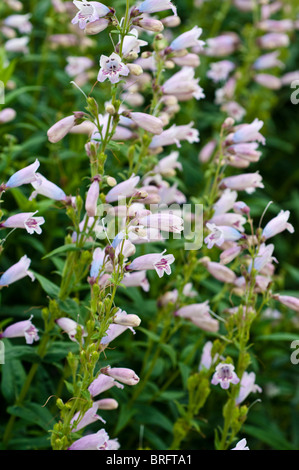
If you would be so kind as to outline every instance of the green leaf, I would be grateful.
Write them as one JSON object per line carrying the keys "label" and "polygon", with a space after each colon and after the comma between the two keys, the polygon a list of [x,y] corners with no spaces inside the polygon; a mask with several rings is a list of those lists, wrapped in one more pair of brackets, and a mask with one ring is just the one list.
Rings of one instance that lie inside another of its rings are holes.
{"label": "green leaf", "polygon": [[175,367],[177,362],[176,356],[176,352],[173,347],[169,344],[161,344],[160,346],[163,351],[170,357],[173,367]]}
{"label": "green leaf", "polygon": [[50,441],[50,437],[47,433],[47,435],[38,437],[32,437],[28,436],[19,438],[11,439],[9,443],[9,450],[34,450],[39,449],[43,450],[50,449],[51,447]]}
{"label": "green leaf", "polygon": [[137,410],[124,405],[123,407],[122,405],[118,418],[118,420],[115,431],[115,435],[117,435],[126,425],[137,412]]}
{"label": "green leaf", "polygon": [[277,332],[279,333],[274,333],[270,334],[257,336],[255,339],[257,341],[289,341],[298,340],[299,338],[298,334],[285,332]]}
{"label": "green leaf", "polygon": [[8,407],[7,412],[13,415],[23,419],[28,422],[37,425],[46,431],[52,428],[54,424],[54,420],[52,415],[47,408],[44,407],[40,404],[27,402],[22,406],[15,405]]}
{"label": "green leaf", "polygon": [[25,86],[23,87],[22,87],[13,91],[6,95],[5,102],[6,106],[7,105],[17,98],[18,96],[23,94],[27,92],[36,91],[40,90],[44,87],[40,86]]}
{"label": "green leaf", "polygon": [[190,375],[191,369],[189,366],[182,362],[179,362],[178,365],[181,373],[182,379],[185,388],[186,386],[187,388],[187,383],[189,375]]}
{"label": "green leaf", "polygon": [[6,351],[5,352],[5,361],[11,361],[17,359],[22,359],[31,362],[36,362],[40,359],[37,353],[35,348],[30,346],[24,345],[15,345],[17,346],[13,346]]}
{"label": "green leaf", "polygon": [[66,253],[72,251],[81,251],[90,249],[97,246],[100,246],[100,244],[92,243],[87,243],[82,247],[78,247],[74,244],[67,244],[59,247],[53,250],[42,258],[43,259],[44,259],[57,255]]}
{"label": "green leaf", "polygon": [[44,362],[51,363],[59,363],[67,356],[68,352],[72,351],[74,353],[78,352],[79,348],[77,343],[71,342],[67,343],[63,341],[59,342],[57,341],[54,343],[49,347],[47,352],[43,359]]}
{"label": "green leaf", "polygon": [[269,445],[272,449],[277,450],[295,450],[291,443],[283,438],[273,427],[269,426],[265,429],[251,425],[244,425],[243,430],[244,432],[265,443]]}
{"label": "green leaf", "polygon": [[138,329],[138,331],[141,331],[146,335],[152,340],[155,342],[159,342],[160,341],[160,337],[156,334],[144,328],[139,326]]}
{"label": "green leaf", "polygon": [[19,394],[24,383],[26,379],[26,375],[24,367],[22,365],[21,361],[17,360],[12,360],[2,365],[2,372],[1,391],[3,396],[8,403],[14,402]]}
{"label": "green leaf", "polygon": [[154,407],[150,406],[142,405],[137,415],[136,420],[142,424],[149,425],[161,428],[170,433],[172,433],[173,429],[173,424],[169,418],[165,415]]}
{"label": "green leaf", "polygon": [[51,297],[58,297],[59,293],[59,287],[51,281],[48,280],[48,279],[41,275],[35,272],[33,272],[34,275],[41,285],[41,286],[46,293]]}

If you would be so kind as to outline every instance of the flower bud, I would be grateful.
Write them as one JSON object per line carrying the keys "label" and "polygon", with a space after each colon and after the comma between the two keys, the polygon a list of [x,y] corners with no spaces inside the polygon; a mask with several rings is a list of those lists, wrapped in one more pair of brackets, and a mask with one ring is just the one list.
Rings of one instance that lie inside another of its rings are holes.
{"label": "flower bud", "polygon": [[47,135],[50,142],[52,143],[56,143],[65,137],[75,125],[75,117],[76,116],[73,115],[66,117],[57,122],[47,131]]}
{"label": "flower bud", "polygon": [[84,31],[87,35],[94,35],[99,33],[107,28],[110,22],[110,20],[105,18],[100,18],[97,20],[86,24]]}
{"label": "flower bud", "polygon": [[137,327],[141,324],[141,320],[137,315],[133,314],[127,314],[123,311],[120,311],[114,316],[113,321],[114,323],[125,326]]}
{"label": "flower bud", "polygon": [[85,209],[89,217],[95,217],[97,214],[97,203],[99,195],[99,183],[98,179],[94,179],[88,190],[87,197],[86,195]]}
{"label": "flower bud", "polygon": [[96,401],[95,403],[97,404],[97,408],[101,410],[113,410],[118,408],[118,403],[115,399],[111,398],[104,398],[106,399],[101,399]]}
{"label": "flower bud", "polygon": [[137,76],[141,75],[143,72],[143,70],[141,66],[137,64],[130,64],[130,63],[126,65],[129,68],[130,72],[130,74]]}
{"label": "flower bud", "polygon": [[135,24],[143,29],[155,32],[159,32],[163,31],[164,27],[163,23],[160,21],[159,20],[148,17],[147,18],[143,18],[133,21],[133,24]]}
{"label": "flower bud", "polygon": [[139,378],[133,370],[126,368],[112,368],[108,366],[100,370],[102,373],[111,377],[116,380],[127,385],[135,385],[139,382]]}

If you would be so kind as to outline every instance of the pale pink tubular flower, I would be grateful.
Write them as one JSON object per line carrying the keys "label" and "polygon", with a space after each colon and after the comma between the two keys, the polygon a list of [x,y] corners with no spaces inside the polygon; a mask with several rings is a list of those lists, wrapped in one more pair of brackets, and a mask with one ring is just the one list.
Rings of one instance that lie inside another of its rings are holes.
{"label": "pale pink tubular flower", "polygon": [[281,10],[283,6],[282,2],[278,1],[274,1],[274,2],[267,4],[262,5],[261,8],[261,19],[264,20],[268,19],[268,18],[276,13]]}
{"label": "pale pink tubular flower", "polygon": [[234,241],[238,240],[242,237],[241,233],[232,227],[227,226],[223,225],[224,226],[218,226],[213,223],[207,223],[206,226],[211,232],[204,240],[207,245],[208,249],[211,249],[215,244],[220,247],[225,241]]}
{"label": "pale pink tubular flower", "polygon": [[142,13],[154,13],[167,10],[172,9],[174,15],[177,16],[177,10],[176,8],[170,0],[144,0],[137,8],[137,10]]}
{"label": "pale pink tubular flower", "polygon": [[140,286],[145,292],[149,292],[150,286],[148,280],[146,277],[146,271],[135,271],[137,272],[125,273],[125,274],[122,280],[122,284],[127,287],[136,287]]}
{"label": "pale pink tubular flower", "polygon": [[94,397],[106,391],[115,386],[122,389],[124,388],[124,385],[123,385],[115,380],[115,379],[104,374],[100,374],[97,378],[95,378],[89,386],[88,390],[93,398]]}
{"label": "pale pink tubular flower", "polygon": [[241,214],[234,213],[230,212],[226,213],[217,215],[212,217],[209,221],[209,223],[213,223],[217,225],[218,226],[227,226],[232,227],[240,231],[240,232],[244,232],[244,228],[243,226],[246,222],[247,221],[245,217]]}
{"label": "pale pink tubular flower", "polygon": [[208,262],[206,266],[208,271],[213,277],[221,282],[228,283],[234,283],[235,279],[236,279],[236,275],[232,270],[227,267],[222,265],[222,264],[215,262]]}
{"label": "pale pink tubular flower", "polygon": [[191,304],[181,308],[175,312],[175,315],[178,316],[189,319],[195,325],[205,331],[213,332],[217,332],[219,329],[219,322],[210,315],[208,301],[198,304]]}
{"label": "pale pink tubular flower", "polygon": [[4,47],[6,51],[11,52],[19,52],[24,54],[28,54],[29,52],[28,43],[30,38],[27,36],[22,36],[24,37],[19,37],[10,39],[5,42]]}
{"label": "pale pink tubular flower", "polygon": [[184,228],[184,221],[181,217],[171,213],[165,212],[166,213],[160,212],[162,213],[156,213],[145,216],[138,219],[139,224],[144,226],[153,228],[157,228],[163,231],[167,231],[176,233],[180,233]]}
{"label": "pale pink tubular flower", "polygon": [[109,437],[107,433],[103,428],[96,433],[90,434],[84,436],[72,443],[68,450],[108,450]]}
{"label": "pale pink tubular flower", "polygon": [[105,256],[105,252],[102,248],[98,247],[94,250],[93,255],[93,257],[90,269],[90,277],[95,280],[98,276],[101,268],[102,268]]}
{"label": "pale pink tubular flower", "polygon": [[28,166],[14,173],[4,185],[3,184],[4,188],[11,188],[18,187],[24,184],[28,184],[33,182],[37,180],[38,179],[36,173],[37,170],[40,165],[40,162],[36,158],[35,162]]}
{"label": "pale pink tubular flower", "polygon": [[238,35],[234,33],[226,33],[228,34],[223,34],[216,37],[207,39],[205,53],[209,56],[221,57],[229,55],[235,51],[239,45],[240,41]]}
{"label": "pale pink tubular flower", "polygon": [[[253,266],[255,270],[259,272],[267,265],[273,261],[278,262],[276,258],[272,256],[274,249],[274,245],[272,244],[267,245],[267,246],[263,243],[262,243],[259,248],[258,252],[254,260]],[[251,262],[248,269],[248,272],[251,272],[252,266],[252,262]]]}
{"label": "pale pink tubular flower", "polygon": [[127,267],[128,271],[135,270],[151,270],[155,269],[157,273],[160,278],[164,275],[164,272],[169,275],[171,274],[171,269],[170,265],[174,262],[175,258],[172,254],[168,255],[164,255],[166,250],[161,253],[153,253],[140,256],[134,259]]}
{"label": "pale pink tubular flower", "polygon": [[224,389],[228,389],[230,385],[230,383],[235,384],[239,384],[240,380],[234,371],[234,365],[225,363],[221,363],[217,365],[216,370],[212,378],[211,382],[214,386],[220,384],[221,388]]}
{"label": "pale pink tubular flower", "polygon": [[115,323],[111,323],[108,328],[106,332],[106,336],[103,337],[101,341],[101,345],[105,346],[111,342],[117,337],[123,333],[128,329],[135,335],[135,331],[132,327],[124,325],[120,325]]}
{"label": "pale pink tubular flower", "polygon": [[83,56],[82,57],[78,56],[68,56],[66,60],[67,60],[68,63],[66,67],[65,66],[65,71],[69,76],[73,77],[78,75],[90,68],[94,63],[92,60],[87,57]]}
{"label": "pale pink tubular flower", "polygon": [[262,142],[260,143],[265,144],[265,138],[261,135],[259,131],[262,127],[264,123],[256,118],[251,124],[243,124],[239,126],[238,127],[238,128],[234,133],[232,138],[234,143],[248,142],[255,141]]}
{"label": "pale pink tubular flower", "polygon": [[108,78],[112,84],[119,82],[121,76],[127,76],[130,72],[128,66],[122,63],[121,59],[119,55],[113,52],[110,56],[101,55],[100,62],[100,70],[96,79],[100,82],[104,82]]}
{"label": "pale pink tubular flower", "polygon": [[290,43],[290,41],[289,36],[285,33],[277,33],[273,32],[275,33],[268,33],[258,38],[258,43],[261,48],[266,49],[276,49],[282,47],[288,47]]}
{"label": "pale pink tubular flower", "polygon": [[263,86],[272,90],[276,90],[280,89],[282,85],[281,80],[280,78],[275,76],[271,74],[263,73],[259,73],[254,76],[254,81],[262,86]]}
{"label": "pale pink tubular flower", "polygon": [[99,19],[89,23],[87,23],[84,30],[85,34],[89,35],[93,35],[97,34],[101,32],[107,28],[110,22],[108,19],[104,18],[99,18]]}
{"label": "pale pink tubular flower", "polygon": [[199,371],[204,370],[204,369],[209,370],[213,363],[214,362],[218,359],[218,355],[217,353],[213,359],[211,354],[213,345],[212,341],[207,341],[209,342],[206,342],[203,348],[201,357],[199,365]]}
{"label": "pale pink tubular flower", "polygon": [[262,176],[257,172],[253,173],[248,173],[237,175],[227,177],[222,180],[220,184],[221,189],[227,188],[238,191],[247,190],[251,190],[255,188],[263,188],[264,186],[262,182]]}
{"label": "pale pink tubular flower", "polygon": [[161,89],[164,94],[176,96],[179,100],[183,99],[186,95],[190,95],[198,100],[205,97],[203,90],[198,84],[199,80],[194,78],[195,72],[193,67],[184,66],[181,70],[176,73],[170,78],[162,85]]}
{"label": "pale pink tubular flower", "polygon": [[37,181],[34,181],[31,183],[34,188],[34,190],[30,196],[29,199],[30,201],[35,198],[38,194],[42,195],[51,199],[57,200],[61,200],[62,201],[67,199],[67,197],[63,190],[55,184],[50,181],[44,177],[44,176],[39,173],[37,173]]}
{"label": "pale pink tubular flower", "polygon": [[130,30],[128,35],[124,36],[122,48],[122,56],[126,58],[129,54],[133,52],[139,54],[140,52],[140,47],[146,46],[148,44],[146,41],[138,39],[138,29],[134,28]]}
{"label": "pale pink tubular flower", "polygon": [[163,129],[163,123],[160,118],[145,113],[139,112],[131,112],[130,111],[129,116],[137,125],[137,126],[142,128],[150,133],[158,135],[162,133]]}
{"label": "pale pink tubular flower", "polygon": [[168,156],[161,159],[154,168],[153,171],[160,174],[165,177],[170,176],[175,176],[175,170],[176,168],[180,170],[182,170],[182,165],[181,163],[177,161],[179,154],[177,151],[173,151]]}
{"label": "pale pink tubular flower", "polygon": [[179,126],[173,125],[168,129],[164,130],[159,136],[154,136],[149,146],[150,149],[154,149],[158,147],[163,147],[169,145],[176,144],[179,149],[181,147],[180,140],[186,140],[190,143],[199,142],[199,131],[191,126],[195,123],[191,122],[187,125],[183,125]]}
{"label": "pale pink tubular flower", "polygon": [[46,221],[43,217],[33,217],[38,211],[35,212],[21,213],[13,215],[7,219],[3,222],[0,222],[0,227],[11,228],[24,228],[29,234],[33,234],[35,231],[38,235],[42,233],[41,225]]}
{"label": "pale pink tubular flower", "polygon": [[94,178],[94,179],[88,190],[85,203],[85,209],[89,217],[95,217],[97,214],[97,203],[99,195],[100,188],[99,187],[99,180],[98,178]]}
{"label": "pale pink tubular flower", "polygon": [[0,124],[9,122],[15,119],[16,115],[17,115],[16,111],[12,108],[4,108],[0,113]]}
{"label": "pale pink tubular flower", "polygon": [[244,108],[235,101],[228,101],[222,105],[221,110],[226,112],[227,113],[229,117],[233,118],[234,120],[238,122],[242,120],[246,113],[246,112],[245,108]]}
{"label": "pale pink tubular flower", "polygon": [[0,287],[9,285],[23,278],[28,275],[31,279],[33,281],[36,279],[31,271],[29,271],[29,267],[31,263],[31,259],[28,258],[25,254],[17,263],[13,265],[4,272],[0,278]]}
{"label": "pale pink tubular flower", "polygon": [[292,296],[276,294],[274,294],[273,297],[276,300],[280,302],[280,303],[293,310],[299,312],[299,298]]}
{"label": "pale pink tubular flower", "polygon": [[57,318],[56,322],[62,330],[68,334],[70,340],[76,342],[78,341],[75,337],[78,333],[79,328],[81,331],[82,337],[87,335],[86,334],[83,327],[73,320],[69,318],[65,317],[62,317],[58,319]]}
{"label": "pale pink tubular flower", "polygon": [[261,393],[262,391],[261,387],[259,387],[256,383],[255,385],[255,380],[256,376],[254,372],[249,373],[245,371],[241,379],[240,386],[240,388],[238,396],[236,399],[236,404],[238,405],[244,401],[250,393],[254,393],[258,392]]}
{"label": "pale pink tubular flower", "polygon": [[217,83],[218,82],[226,80],[231,72],[235,69],[235,65],[232,61],[226,60],[221,60],[223,61],[214,62],[210,64],[210,68],[207,73],[207,76],[215,82]]}
{"label": "pale pink tubular flower", "polygon": [[242,250],[241,246],[237,245],[233,245],[232,247],[228,248],[221,253],[220,256],[220,263],[225,265],[229,263],[233,260],[239,255]]}
{"label": "pale pink tubular flower", "polygon": [[75,125],[75,120],[76,120],[74,115],[70,115],[60,120],[53,125],[47,132],[48,140],[52,143],[56,143],[63,139],[71,130]]}
{"label": "pale pink tubular flower", "polygon": [[[92,407],[88,410],[85,413],[81,418],[79,421],[80,413],[79,411],[75,414],[71,420],[70,424],[74,426],[72,428],[71,430],[72,432],[76,432],[94,422],[98,420],[103,421],[101,422],[106,423],[106,421],[101,417],[97,414],[98,407],[97,403],[93,403]],[[75,425],[76,421],[78,423]]]}
{"label": "pale pink tubular flower", "polygon": [[3,333],[0,333],[0,338],[6,338],[25,337],[26,343],[31,345],[35,341],[39,341],[38,331],[34,325],[32,324],[31,320],[33,317],[32,315],[28,320],[17,322],[9,326],[5,329]]}
{"label": "pale pink tubular flower", "polygon": [[258,142],[249,142],[245,143],[241,143],[230,146],[226,149],[228,153],[252,162],[257,162],[261,156],[261,152],[257,150],[258,146]]}
{"label": "pale pink tubular flower", "polygon": [[197,68],[200,64],[200,59],[198,55],[194,53],[189,53],[184,56],[180,57],[172,57],[172,59],[171,60],[177,65],[181,67],[186,66]]}
{"label": "pale pink tubular flower", "polygon": [[141,177],[132,175],[129,179],[122,182],[116,185],[107,193],[106,198],[106,202],[110,203],[127,197],[131,197],[136,191],[135,187],[138,183]]}
{"label": "pale pink tubular flower", "polygon": [[235,202],[238,196],[237,192],[233,191],[229,188],[228,188],[223,191],[223,192],[221,196],[215,204],[213,205],[214,213],[213,217],[223,214],[232,209]]}
{"label": "pale pink tubular flower", "polygon": [[100,370],[102,373],[124,384],[129,385],[136,385],[139,381],[140,379],[132,369],[124,368],[112,368],[108,366]]}
{"label": "pale pink tubular flower", "polygon": [[192,304],[182,307],[175,312],[175,316],[178,316],[186,318],[190,318],[190,316],[194,316],[197,315],[201,316],[209,312],[210,308],[208,300],[201,303]]}
{"label": "pale pink tubular flower", "polygon": [[237,443],[235,447],[230,450],[238,450],[236,451],[243,450],[250,450],[248,446],[247,447],[247,442],[245,438],[242,439]]}
{"label": "pale pink tubular flower", "polygon": [[294,229],[293,225],[287,222],[289,218],[290,214],[290,211],[285,211],[281,210],[279,214],[267,223],[264,229],[263,228],[262,236],[266,239],[268,239],[278,234],[287,229],[290,233],[294,233]]}
{"label": "pale pink tubular flower", "polygon": [[73,0],[74,5],[79,9],[76,15],[72,20],[72,24],[79,24],[79,29],[84,29],[87,23],[92,22],[97,20],[101,17],[103,17],[110,13],[110,8],[103,4],[99,2],[91,1],[84,1]]}
{"label": "pale pink tubular flower", "polygon": [[172,41],[169,47],[170,50],[175,51],[188,48],[191,47],[198,47],[201,49],[205,45],[204,41],[197,39],[201,36],[202,32],[202,28],[197,27],[199,26],[194,26],[192,29],[179,35],[177,38]]}
{"label": "pale pink tubular flower", "polygon": [[27,13],[29,14],[16,14],[8,16],[4,21],[5,25],[16,29],[22,34],[26,34],[30,33],[32,29],[32,25],[30,21],[28,20],[32,17],[31,13]]}
{"label": "pale pink tubular flower", "polygon": [[282,61],[278,60],[278,56],[280,53],[279,51],[276,51],[265,54],[261,56],[254,62],[253,67],[255,70],[261,70],[276,67],[284,68],[284,64]]}

